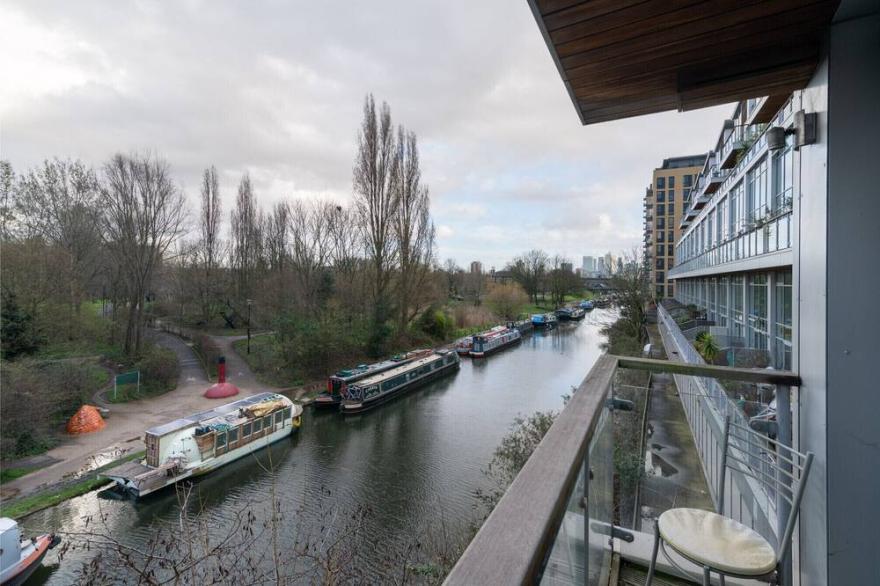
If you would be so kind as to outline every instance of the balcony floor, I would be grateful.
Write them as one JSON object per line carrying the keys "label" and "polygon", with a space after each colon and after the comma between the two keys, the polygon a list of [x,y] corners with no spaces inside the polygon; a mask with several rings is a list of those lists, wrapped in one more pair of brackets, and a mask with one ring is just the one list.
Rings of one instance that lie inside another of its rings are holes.
{"label": "balcony floor", "polygon": [[[623,561],[622,563],[616,586],[644,586],[647,579],[647,568]],[[697,583],[679,578],[670,576],[666,574],[656,574],[654,578],[653,584],[657,586],[690,586]]]}

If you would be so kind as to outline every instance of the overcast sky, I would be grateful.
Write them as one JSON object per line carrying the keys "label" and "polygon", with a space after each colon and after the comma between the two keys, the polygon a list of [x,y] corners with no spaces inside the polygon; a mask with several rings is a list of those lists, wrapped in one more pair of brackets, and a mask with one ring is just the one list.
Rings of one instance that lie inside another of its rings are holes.
{"label": "overcast sky", "polygon": [[675,112],[582,127],[525,0],[354,2],[53,2],[4,0],[0,7],[0,153],[19,173],[48,157],[79,158],[97,167],[114,152],[153,150],[165,157],[194,205],[201,171],[213,163],[220,170],[226,213],[242,172],[250,171],[259,201],[267,208],[283,198],[329,198],[345,202],[351,199],[351,171],[364,96],[370,92],[391,106],[393,119],[419,134],[424,179],[430,185],[440,260],[453,256],[462,266],[474,259],[499,269],[513,256],[534,246],[566,255],[579,264],[581,255],[628,250],[642,241],[641,200],[654,168],[666,157],[707,151],[731,105],[682,114]]}

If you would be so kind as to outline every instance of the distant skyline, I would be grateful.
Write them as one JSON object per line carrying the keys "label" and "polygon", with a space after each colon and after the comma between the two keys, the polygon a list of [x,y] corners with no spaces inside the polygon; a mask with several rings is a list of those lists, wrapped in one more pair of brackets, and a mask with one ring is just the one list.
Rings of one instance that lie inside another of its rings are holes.
{"label": "distant skyline", "polygon": [[578,267],[582,255],[619,254],[641,245],[643,190],[663,158],[705,152],[714,142],[721,120],[732,112],[732,105],[681,114],[672,112],[582,128],[526,2],[376,3],[332,6],[328,3],[259,5],[189,1],[177,3],[4,2],[0,8],[0,155],[21,173],[47,157],[78,158],[97,167],[115,151],[156,151],[168,160],[195,210],[201,171],[213,163],[221,174],[225,216],[230,210],[241,173],[250,171],[258,200],[265,209],[284,198],[324,198],[346,203],[351,199],[351,171],[364,96],[370,92],[390,104],[394,119],[419,135],[424,181],[430,186],[440,262],[451,257],[463,268],[475,260],[500,270],[513,256],[535,247],[566,256]]}

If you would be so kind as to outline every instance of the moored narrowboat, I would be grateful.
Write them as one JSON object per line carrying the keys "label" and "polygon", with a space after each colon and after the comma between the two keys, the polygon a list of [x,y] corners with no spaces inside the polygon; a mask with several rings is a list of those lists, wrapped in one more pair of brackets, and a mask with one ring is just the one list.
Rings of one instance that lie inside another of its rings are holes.
{"label": "moored narrowboat", "polygon": [[557,324],[557,317],[551,313],[546,313],[542,314],[535,314],[530,317],[534,328],[538,328],[549,329],[555,327]]}
{"label": "moored narrowboat", "polygon": [[500,330],[494,330],[487,334],[478,334],[473,337],[473,346],[470,355],[475,358],[485,357],[504,348],[520,342],[522,335],[518,329],[504,328]]}
{"label": "moored narrowboat", "polygon": [[534,328],[531,319],[523,319],[519,320],[507,321],[507,328],[511,329],[515,329],[519,330],[522,335],[530,331]]}
{"label": "moored narrowboat", "polygon": [[592,311],[594,308],[594,304],[592,301],[588,300],[582,300],[579,305],[579,307],[585,311]]}
{"label": "moored narrowboat", "polygon": [[145,434],[146,457],[143,461],[124,463],[102,472],[100,476],[113,480],[118,488],[134,497],[142,497],[181,480],[206,473],[289,436],[301,423],[302,408],[283,395],[269,392],[262,393],[148,429]]}
{"label": "moored narrowboat", "polygon": [[428,354],[431,350],[414,350],[403,354],[396,355],[387,360],[371,364],[362,364],[349,369],[340,370],[328,378],[326,390],[322,392],[314,399],[313,406],[318,409],[338,408],[342,398],[342,391],[349,385],[359,380],[391,369]]}
{"label": "moored narrowboat", "polygon": [[361,413],[434,380],[456,372],[460,366],[459,356],[454,351],[438,350],[431,354],[396,368],[354,383],[345,390],[340,410],[344,414],[354,414]]}

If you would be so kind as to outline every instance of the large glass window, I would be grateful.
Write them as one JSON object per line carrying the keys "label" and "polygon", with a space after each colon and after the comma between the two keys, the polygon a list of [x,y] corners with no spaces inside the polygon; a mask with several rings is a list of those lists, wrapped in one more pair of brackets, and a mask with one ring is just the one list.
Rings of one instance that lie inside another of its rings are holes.
{"label": "large glass window", "polygon": [[665,217],[661,216],[657,218],[656,222],[656,226],[658,230],[663,229],[665,229]]}
{"label": "large glass window", "polygon": [[793,158],[792,151],[793,135],[786,136],[786,147],[774,155],[772,161],[772,202],[773,210],[778,212],[791,207],[793,186]]}
{"label": "large glass window", "polygon": [[655,196],[656,202],[665,202],[665,191],[659,190],[661,191],[656,191]]}
{"label": "large glass window", "polygon": [[675,207],[674,203],[670,202],[667,207],[667,211],[669,215],[674,216],[675,212]]}
{"label": "large glass window", "polygon": [[747,173],[746,183],[746,187],[748,207],[748,221],[753,222],[762,219],[769,215],[770,210],[769,205],[767,178],[767,162],[765,157]]}
{"label": "large glass window", "polygon": [[750,276],[749,281],[749,343],[751,347],[762,349],[768,349],[767,339],[768,335],[767,323],[768,297],[768,286],[766,274],[755,274]]}
{"label": "large glass window", "polygon": [[775,335],[774,364],[777,369],[791,370],[792,366],[792,275],[791,271],[776,273],[775,294],[774,304],[775,308]]}
{"label": "large glass window", "polygon": [[675,185],[675,176],[668,176],[668,189],[674,189]]}
{"label": "large glass window", "polygon": [[683,186],[686,187],[691,187],[693,183],[693,175],[689,174],[687,174],[683,176]]}
{"label": "large glass window", "polygon": [[737,337],[744,337],[745,333],[744,326],[744,319],[743,278],[741,275],[732,277],[731,286],[731,307],[733,323],[733,334]]}
{"label": "large glass window", "polygon": [[661,257],[666,255],[665,254],[665,245],[661,244],[658,244],[656,248],[656,255]]}
{"label": "large glass window", "polygon": [[725,327],[727,326],[727,292],[729,284],[729,277],[722,277],[719,282],[717,293],[717,305],[718,307],[716,320],[718,326]]}
{"label": "large glass window", "polygon": [[730,190],[728,211],[729,221],[729,231],[731,235],[737,234],[740,228],[741,217],[740,210],[740,204],[742,197],[742,183],[740,182]]}
{"label": "large glass window", "polygon": [[657,177],[656,180],[656,189],[665,189],[665,178],[663,177]]}
{"label": "large glass window", "polygon": [[[657,258],[655,262],[655,268],[658,269],[663,269],[665,268],[664,263],[664,258]],[[658,276],[658,280],[663,280],[659,278]]]}
{"label": "large glass window", "polygon": [[665,204],[659,203],[658,203],[656,207],[657,216],[658,215],[666,215],[665,206]]}

